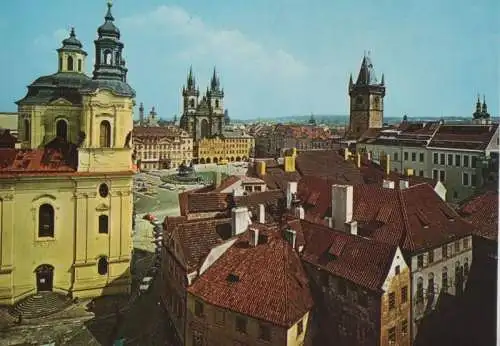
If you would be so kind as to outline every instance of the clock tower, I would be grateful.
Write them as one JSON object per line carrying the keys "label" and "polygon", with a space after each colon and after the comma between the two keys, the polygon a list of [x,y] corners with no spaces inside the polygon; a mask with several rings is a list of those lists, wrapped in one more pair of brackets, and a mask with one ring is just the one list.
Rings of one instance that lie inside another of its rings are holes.
{"label": "clock tower", "polygon": [[352,75],[350,76],[349,85],[350,107],[350,115],[349,128],[346,135],[350,138],[357,139],[369,128],[381,128],[383,124],[383,101],[385,94],[385,83],[383,73],[380,82],[377,79],[370,57],[365,55],[363,59],[356,83],[353,82]]}

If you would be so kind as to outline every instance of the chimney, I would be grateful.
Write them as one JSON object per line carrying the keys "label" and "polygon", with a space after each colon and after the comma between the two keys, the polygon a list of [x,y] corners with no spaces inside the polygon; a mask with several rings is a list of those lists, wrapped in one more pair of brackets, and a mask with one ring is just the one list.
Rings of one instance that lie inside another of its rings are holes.
{"label": "chimney", "polygon": [[344,228],[345,226],[346,233],[353,234],[351,235],[355,235],[359,234],[357,232],[358,226],[357,221],[353,221],[355,220],[348,222],[345,223]]}
{"label": "chimney", "polygon": [[249,243],[251,247],[255,247],[258,245],[259,239],[259,230],[256,228],[252,227],[250,228],[249,229]]}
{"label": "chimney", "polygon": [[291,209],[293,194],[296,194],[297,192],[297,182],[289,181],[287,184],[286,196],[287,208],[289,210]]}
{"label": "chimney", "polygon": [[262,224],[266,223],[265,222],[265,205],[263,204],[259,204],[258,207],[258,222]]}
{"label": "chimney", "polygon": [[344,160],[348,161],[347,160],[349,159],[350,153],[348,148],[345,148],[344,151]]}
{"label": "chimney", "polygon": [[303,207],[301,206],[297,206],[295,209],[294,213],[296,217],[302,220],[305,218],[305,212]]}
{"label": "chimney", "polygon": [[386,175],[389,175],[390,173],[390,168],[391,158],[389,154],[386,155],[385,164],[385,171]]}
{"label": "chimney", "polygon": [[401,190],[409,188],[409,180],[401,179],[399,180],[399,184],[400,190]]}
{"label": "chimney", "polygon": [[328,226],[329,228],[333,228],[333,218],[331,217],[327,217]]}
{"label": "chimney", "polygon": [[257,168],[257,173],[260,178],[266,174],[266,162],[264,161],[258,161],[256,162]]}
{"label": "chimney", "polygon": [[372,156],[371,152],[368,152],[367,155],[367,160],[370,161],[372,160]]}
{"label": "chimney", "polygon": [[291,245],[295,250],[296,244],[296,231],[292,229],[286,229],[284,232],[285,238]]}
{"label": "chimney", "polygon": [[383,182],[383,188],[393,189],[395,188],[395,184],[394,181],[384,179]]}
{"label": "chimney", "polygon": [[356,163],[358,168],[362,167],[361,166],[361,154],[358,152],[356,155]]}
{"label": "chimney", "polygon": [[244,233],[247,229],[251,222],[249,218],[249,214],[248,209],[247,207],[237,207],[232,209],[232,218],[231,222],[232,226],[232,235],[238,235]]}
{"label": "chimney", "polygon": [[345,223],[348,223],[352,221],[353,207],[353,185],[336,185],[332,185],[332,208],[333,228],[338,229],[343,229]]}

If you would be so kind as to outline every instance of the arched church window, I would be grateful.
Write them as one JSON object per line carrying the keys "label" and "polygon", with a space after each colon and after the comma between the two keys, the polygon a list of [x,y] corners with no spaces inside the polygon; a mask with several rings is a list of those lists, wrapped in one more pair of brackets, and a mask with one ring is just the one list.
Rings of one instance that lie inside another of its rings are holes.
{"label": "arched church window", "polygon": [[69,71],[73,71],[73,57],[69,56],[67,59],[67,70]]}
{"label": "arched church window", "polygon": [[108,120],[103,120],[100,125],[100,147],[107,148],[111,147],[111,126]]}
{"label": "arched church window", "polygon": [[190,107],[194,108],[195,106],[195,101],[196,100],[192,99],[190,101]]}
{"label": "arched church window", "polygon": [[82,70],[82,59],[78,59],[78,71],[81,72]]}
{"label": "arched church window", "polygon": [[56,123],[56,136],[65,139],[63,140],[67,140],[67,132],[68,130],[66,121],[62,119],[58,119]]}
{"label": "arched church window", "polygon": [[108,261],[106,257],[104,256],[102,257],[100,257],[98,261],[98,273],[101,275],[106,275],[108,272]]}
{"label": "arched church window", "polygon": [[104,52],[104,56],[105,64],[110,65],[111,65],[112,55],[111,51],[107,50]]}
{"label": "arched church window", "polygon": [[30,141],[31,128],[30,127],[30,121],[28,119],[24,119],[24,140],[26,141]]}
{"label": "arched church window", "polygon": [[115,64],[118,65],[120,64],[120,54],[121,53],[117,52],[115,54]]}
{"label": "arched church window", "polygon": [[59,59],[59,71],[61,71],[63,67],[63,60],[61,56]]}
{"label": "arched church window", "polygon": [[39,208],[39,212],[38,219],[39,217],[38,237],[54,237],[54,208],[49,204],[42,204]]}
{"label": "arched church window", "polygon": [[219,108],[219,100],[215,100],[215,107],[218,108]]}

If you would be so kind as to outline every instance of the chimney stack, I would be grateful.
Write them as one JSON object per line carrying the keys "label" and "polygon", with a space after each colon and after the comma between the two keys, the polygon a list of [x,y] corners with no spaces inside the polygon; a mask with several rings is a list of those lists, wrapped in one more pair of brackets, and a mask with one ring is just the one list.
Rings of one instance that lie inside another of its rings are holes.
{"label": "chimney stack", "polygon": [[355,220],[345,223],[344,228],[345,226],[346,233],[353,234],[351,235],[356,235],[359,233],[357,232],[358,226],[357,221],[353,221]]}
{"label": "chimney stack", "polygon": [[370,161],[372,160],[372,156],[371,152],[368,152],[367,155],[367,160]]}
{"label": "chimney stack", "polygon": [[361,154],[358,152],[356,155],[356,163],[358,168],[362,167],[361,166]]}
{"label": "chimney stack", "polygon": [[294,213],[296,217],[302,220],[305,218],[305,212],[303,207],[301,206],[297,206],[294,211],[295,211]]}
{"label": "chimney stack", "polygon": [[336,184],[332,186],[332,209],[333,227],[336,229],[343,229],[345,224],[352,221],[353,211],[353,185],[340,185]]}
{"label": "chimney stack", "polygon": [[237,207],[232,209],[232,218],[231,222],[232,230],[232,235],[238,235],[244,233],[247,229],[248,227],[251,223],[249,216],[248,208],[246,207]]}
{"label": "chimney stack", "polygon": [[266,223],[265,222],[265,205],[263,204],[259,204],[258,207],[258,222],[262,224]]}
{"label": "chimney stack", "polygon": [[409,180],[405,180],[401,179],[399,181],[399,186],[401,190],[409,188]]}
{"label": "chimney stack", "polygon": [[258,245],[259,239],[259,230],[256,228],[252,227],[250,228],[249,229],[249,242],[250,246],[255,247]]}
{"label": "chimney stack", "polygon": [[344,151],[344,160],[347,161],[349,159],[350,153],[348,148],[345,148]]}
{"label": "chimney stack", "polygon": [[390,173],[391,160],[391,156],[388,154],[387,153],[385,160],[385,171],[386,175],[389,175]]}
{"label": "chimney stack", "polygon": [[291,245],[295,250],[296,244],[296,231],[292,229],[287,229],[283,232],[285,233],[285,238]]}
{"label": "chimney stack", "polygon": [[287,208],[289,211],[291,208],[292,204],[293,194],[296,194],[297,192],[297,182],[289,181],[287,184],[286,196]]}
{"label": "chimney stack", "polygon": [[384,179],[383,182],[383,188],[394,189],[395,187],[395,185],[394,181]]}

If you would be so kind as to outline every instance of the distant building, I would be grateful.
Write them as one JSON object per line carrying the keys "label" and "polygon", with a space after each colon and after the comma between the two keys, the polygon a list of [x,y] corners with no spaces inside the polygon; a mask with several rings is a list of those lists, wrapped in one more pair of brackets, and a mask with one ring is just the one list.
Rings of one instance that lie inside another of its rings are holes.
{"label": "distant building", "polygon": [[210,163],[220,163],[224,161],[231,162],[235,162],[246,161],[253,156],[254,144],[254,138],[243,131],[235,129],[223,129],[222,134],[213,138],[204,138],[195,143],[194,151],[196,156],[194,158],[196,162],[201,164]]}
{"label": "distant building", "polygon": [[9,133],[15,137],[19,136],[18,135],[18,113],[14,112],[0,112],[0,132],[4,132],[5,130],[9,130]]}

